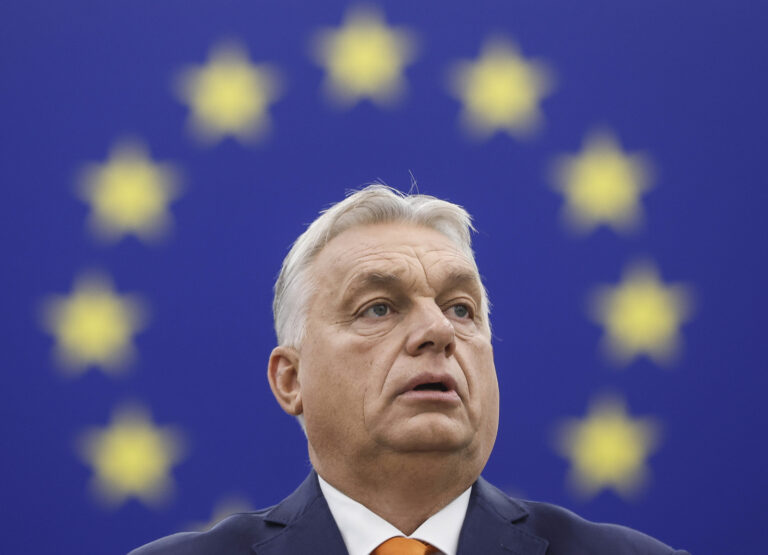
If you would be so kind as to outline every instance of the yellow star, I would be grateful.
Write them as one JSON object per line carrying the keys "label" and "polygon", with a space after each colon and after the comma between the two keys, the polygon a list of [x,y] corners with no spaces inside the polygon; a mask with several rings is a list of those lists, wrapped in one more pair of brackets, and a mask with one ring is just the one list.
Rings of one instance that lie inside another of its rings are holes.
{"label": "yellow star", "polygon": [[79,186],[80,196],[91,205],[89,224],[93,232],[102,239],[114,241],[129,233],[134,234],[142,239],[149,240],[158,238],[166,232],[171,222],[168,205],[179,193],[177,173],[171,165],[155,163],[150,159],[146,149],[138,142],[122,141],[113,148],[107,162],[103,164],[89,164],[82,170]]}
{"label": "yellow star", "polygon": [[462,123],[471,134],[479,138],[486,138],[498,131],[504,131],[513,136],[525,136],[536,130],[542,120],[539,105],[542,99],[552,88],[552,80],[547,69],[540,63],[523,58],[514,44],[501,38],[487,40],[477,61],[461,61],[455,64],[450,74],[450,88],[463,104],[460,116]]}
{"label": "yellow star", "polygon": [[643,155],[623,153],[618,142],[608,132],[590,134],[586,139],[582,153],[577,156],[561,156],[555,163],[555,188],[563,194],[566,202],[563,212],[564,221],[572,230],[581,233],[588,232],[601,225],[609,226],[618,231],[629,231],[635,229],[641,221],[640,195],[650,188],[650,166]]}
{"label": "yellow star", "polygon": [[627,497],[638,492],[645,481],[649,472],[645,460],[656,450],[658,441],[658,426],[650,419],[633,419],[628,416],[623,402],[615,398],[605,398],[593,403],[585,419],[569,419],[560,425],[557,433],[558,451],[572,462],[568,480],[578,493],[587,496],[593,496],[603,489],[612,488],[621,495]]}
{"label": "yellow star", "polygon": [[229,496],[216,503],[211,517],[208,521],[191,523],[186,529],[190,531],[205,531],[211,528],[223,519],[233,514],[238,513],[253,511],[254,509],[250,503],[244,499],[238,496]]}
{"label": "yellow star", "polygon": [[679,349],[680,341],[679,329],[691,312],[691,295],[687,287],[682,285],[666,286],[660,281],[656,270],[649,262],[631,265],[625,273],[622,282],[615,287],[600,286],[592,293],[591,308],[594,318],[605,327],[603,347],[609,357],[619,363],[626,364],[639,354],[645,354],[658,363],[668,363],[673,361]]}
{"label": "yellow star", "polygon": [[371,7],[358,7],[349,10],[345,16],[343,24],[338,30],[325,30],[317,34],[313,43],[314,54],[319,63],[325,67],[327,73],[324,87],[331,98],[349,107],[364,98],[380,104],[392,104],[402,96],[405,86],[403,75],[404,67],[414,60],[415,52],[415,41],[410,33],[404,29],[387,26],[382,14]]}
{"label": "yellow star", "polygon": [[62,368],[72,373],[82,373],[91,365],[98,366],[107,373],[121,372],[134,355],[132,336],[144,326],[144,310],[140,301],[133,297],[115,294],[109,278],[94,274],[83,276],[76,280],[73,291],[68,297],[52,296],[44,301],[44,319],[47,330],[55,336],[56,344],[54,353]]}
{"label": "yellow star", "polygon": [[79,451],[84,461],[93,467],[94,473],[91,484],[94,494],[109,505],[118,505],[132,497],[139,499],[148,504],[157,504],[166,499],[172,491],[173,485],[170,468],[182,458],[183,444],[180,433],[169,427],[161,428],[155,426],[146,410],[136,406],[130,406],[116,410],[109,427],[93,429],[82,434],[79,443]]}
{"label": "yellow star", "polygon": [[280,79],[276,70],[267,64],[251,64],[246,49],[236,43],[223,43],[212,48],[207,65],[189,67],[179,73],[176,84],[177,94],[192,109],[189,124],[192,133],[204,143],[213,143],[227,136],[232,136],[244,142],[252,142],[263,138],[270,126],[269,107],[279,96]]}

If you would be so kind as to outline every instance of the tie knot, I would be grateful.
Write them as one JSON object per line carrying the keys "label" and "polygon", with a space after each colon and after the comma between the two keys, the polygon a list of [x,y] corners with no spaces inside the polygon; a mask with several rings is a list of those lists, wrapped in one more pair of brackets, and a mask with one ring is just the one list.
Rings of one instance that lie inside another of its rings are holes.
{"label": "tie knot", "polygon": [[379,545],[370,555],[426,555],[436,553],[439,551],[431,545],[427,543],[414,539],[402,537],[393,537]]}

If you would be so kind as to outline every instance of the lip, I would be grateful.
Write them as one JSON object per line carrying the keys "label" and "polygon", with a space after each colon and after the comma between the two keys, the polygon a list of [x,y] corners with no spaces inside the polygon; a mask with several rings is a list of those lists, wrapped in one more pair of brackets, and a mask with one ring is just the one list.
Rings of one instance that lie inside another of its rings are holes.
{"label": "lip", "polygon": [[410,390],[399,395],[398,398],[411,401],[449,403],[454,404],[460,402],[460,398],[455,390],[444,391],[424,390]]}
{"label": "lip", "polygon": [[[419,401],[429,401],[457,403],[460,399],[457,390],[457,384],[455,379],[448,374],[443,373],[423,372],[410,379],[398,392],[398,397],[410,400]],[[446,391],[430,390],[414,390],[418,385],[441,382],[447,389]]]}

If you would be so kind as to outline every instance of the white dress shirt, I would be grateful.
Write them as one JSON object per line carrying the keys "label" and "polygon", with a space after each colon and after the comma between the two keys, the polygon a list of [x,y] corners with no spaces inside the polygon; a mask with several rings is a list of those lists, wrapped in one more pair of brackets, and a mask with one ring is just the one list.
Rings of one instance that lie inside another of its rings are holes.
{"label": "white dress shirt", "polygon": [[404,536],[426,542],[437,548],[445,555],[456,555],[460,533],[467,510],[471,489],[470,487],[437,513],[431,516],[408,537],[391,524],[361,504],[342,493],[318,476],[320,487],[350,555],[368,555],[383,542],[393,537]]}

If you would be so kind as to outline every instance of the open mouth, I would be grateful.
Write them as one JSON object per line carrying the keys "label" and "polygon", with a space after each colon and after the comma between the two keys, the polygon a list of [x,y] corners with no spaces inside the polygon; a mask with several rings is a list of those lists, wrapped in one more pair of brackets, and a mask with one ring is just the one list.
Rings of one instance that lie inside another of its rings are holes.
{"label": "open mouth", "polygon": [[398,395],[402,395],[407,399],[411,399],[417,402],[446,402],[453,404],[461,400],[457,391],[458,385],[455,379],[449,374],[445,372],[421,372],[403,384],[401,389],[399,390]]}
{"label": "open mouth", "polygon": [[449,390],[447,386],[441,382],[432,382],[428,383],[423,383],[418,385],[413,388],[414,391],[440,391],[445,392]]}

